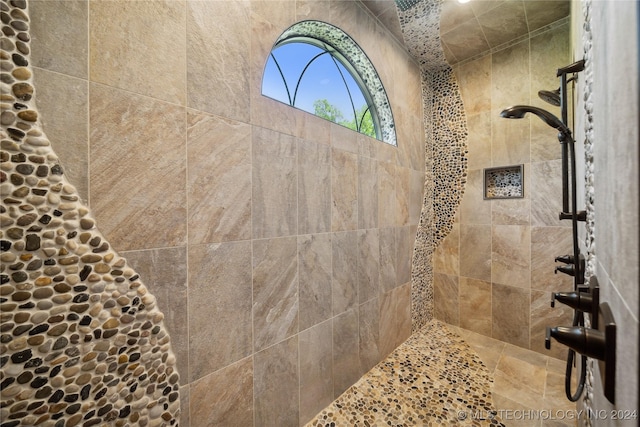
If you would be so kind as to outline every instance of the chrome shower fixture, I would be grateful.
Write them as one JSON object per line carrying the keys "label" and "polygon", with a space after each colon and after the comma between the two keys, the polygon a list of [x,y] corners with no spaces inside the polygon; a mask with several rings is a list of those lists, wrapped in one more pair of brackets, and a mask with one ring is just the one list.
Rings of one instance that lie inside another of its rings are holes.
{"label": "chrome shower fixture", "polygon": [[551,113],[543,109],[537,107],[524,105],[515,105],[504,110],[500,113],[500,117],[512,119],[520,119],[524,117],[526,113],[530,113],[534,114],[544,121],[545,123],[554,128],[559,130],[563,137],[568,137],[573,142],[569,128],[557,117]]}

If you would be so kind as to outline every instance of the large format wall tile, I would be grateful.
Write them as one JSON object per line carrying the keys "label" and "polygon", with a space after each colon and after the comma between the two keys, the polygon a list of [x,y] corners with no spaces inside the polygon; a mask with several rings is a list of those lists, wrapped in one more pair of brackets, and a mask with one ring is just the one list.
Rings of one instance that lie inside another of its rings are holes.
{"label": "large format wall tile", "polygon": [[299,297],[299,330],[304,330],[332,317],[332,253],[331,234],[324,234],[298,236]]}
{"label": "large format wall tile", "polygon": [[460,222],[466,224],[491,224],[491,220],[493,201],[484,200],[484,183],[483,170],[477,169],[473,169],[468,171],[467,181],[464,195],[462,199],[458,213],[460,217]]}
{"label": "large format wall tile", "polygon": [[571,229],[566,227],[531,227],[531,288],[534,289],[557,292],[562,291],[572,290],[573,282],[573,278],[563,274],[554,274],[554,270],[556,266],[563,265],[554,261],[556,257],[563,255],[568,255],[573,253]]}
{"label": "large format wall tile", "polygon": [[[479,113],[485,113],[491,109],[491,63],[492,59],[489,54],[477,60],[472,61],[457,67],[454,71],[460,87],[460,92],[465,104],[465,111],[468,120],[475,115]],[[470,150],[469,157],[469,167],[472,168],[472,153]],[[472,143],[471,138],[469,138],[469,146],[471,149]],[[472,127],[469,123],[469,128],[471,131]]]}
{"label": "large format wall tile", "polygon": [[90,37],[89,55],[90,59],[90,80],[176,104],[185,105],[186,67],[186,44],[184,35],[185,23],[185,2],[172,0],[128,1],[117,0],[113,1],[94,1],[89,3]]}
{"label": "large format wall tile", "polygon": [[331,176],[331,152],[328,146],[314,143],[302,139],[299,144],[298,157],[298,234],[305,234],[327,232],[331,231]]}
{"label": "large format wall tile", "polygon": [[253,239],[293,235],[297,233],[297,140],[293,137],[254,126],[252,134],[252,209]]}
{"label": "large format wall tile", "polygon": [[250,24],[250,10],[248,1],[189,1],[187,21],[187,81],[188,107],[249,123],[250,114],[249,63],[250,36],[251,32],[247,30]]}
{"label": "large format wall tile", "polygon": [[60,159],[65,174],[71,183],[75,186],[83,200],[88,201],[89,191],[89,139],[87,123],[88,119],[88,104],[89,100],[88,81],[46,70],[34,68],[34,83],[37,87],[37,104],[43,129]]}
{"label": "large format wall tile", "polygon": [[251,242],[234,242],[228,243],[190,246],[189,251],[189,330],[190,380],[194,381],[251,354],[252,350],[252,320],[251,311],[252,299],[251,266]]}
{"label": "large format wall tile", "polygon": [[479,280],[464,277],[460,277],[459,288],[459,307],[460,327],[479,333],[486,336],[491,336],[492,319],[491,306],[491,283]]}
{"label": "large format wall tile", "polygon": [[358,232],[348,232],[332,233],[332,237],[331,241],[332,247],[332,310],[334,316],[350,309],[357,305],[358,301],[358,283],[357,279],[358,271],[357,267],[358,253]]}
{"label": "large format wall tile", "polygon": [[460,275],[487,281],[491,281],[491,226],[487,225],[468,225],[462,224],[460,230]]}
{"label": "large format wall tile", "polygon": [[379,162],[377,167],[378,173],[378,223],[379,227],[388,227],[396,225],[396,211],[395,207],[396,197],[396,183],[394,177],[395,177],[396,167],[394,162]]}
{"label": "large format wall tile", "polygon": [[508,226],[496,225],[492,227],[492,246],[491,279],[493,283],[501,283],[526,289],[530,288],[531,265],[530,244],[530,227],[526,226]]}
{"label": "large format wall tile", "polygon": [[[562,164],[561,160],[554,160],[550,161],[532,163],[531,168],[531,187],[532,219],[532,226],[562,226],[571,227],[571,221],[563,221],[559,220],[559,214],[562,210],[562,182],[560,178],[562,175]],[[556,177],[556,179],[549,179],[549,177]]]}
{"label": "large format wall tile", "polygon": [[[89,2],[85,0],[29,0],[31,23],[31,58],[33,66],[83,79],[88,79],[88,48],[89,26],[88,14]],[[41,85],[38,81],[38,99],[40,97]],[[45,116],[52,121],[53,117]],[[37,102],[40,108],[40,98]],[[58,94],[65,94],[61,90]]]}
{"label": "large format wall tile", "polygon": [[460,224],[453,224],[452,230],[442,241],[435,251],[433,260],[434,264],[434,272],[447,274],[450,275],[459,275],[460,258],[459,254],[460,242]]}
{"label": "large format wall tile", "polygon": [[331,193],[332,195],[332,231],[340,231],[353,230],[358,228],[358,161],[356,155],[342,150],[332,149]]}
{"label": "large format wall tile", "polygon": [[189,244],[244,240],[251,239],[251,125],[193,111],[187,111],[187,160],[188,164],[187,181],[188,188]]}
{"label": "large format wall tile", "polygon": [[358,283],[358,302],[361,304],[379,295],[379,271],[380,261],[379,238],[379,233],[378,229],[370,229],[368,230],[358,230],[358,237],[357,279]]}
{"label": "large format wall tile", "polygon": [[245,358],[220,370],[192,383],[189,395],[190,413],[189,420],[191,426],[206,427],[211,427],[223,425],[253,425],[254,413],[253,403],[254,399],[253,381],[254,373],[253,358]]}
{"label": "large format wall tile", "polygon": [[468,164],[469,170],[478,169],[491,166],[491,146],[492,144],[491,131],[492,114],[488,110],[480,113],[467,116],[467,124],[469,133],[468,140]]}
{"label": "large format wall tile", "polygon": [[494,283],[492,286],[492,337],[502,341],[526,348],[529,346],[530,306],[530,290],[502,284]]}
{"label": "large format wall tile", "polygon": [[333,372],[333,334],[332,321],[327,321],[299,333],[300,372],[300,423],[302,424],[313,417],[334,400],[334,379],[330,373]]}
{"label": "large format wall tile", "polygon": [[531,297],[531,314],[530,339],[529,348],[543,354],[547,354],[559,359],[566,357],[567,351],[567,347],[554,341],[550,350],[545,348],[546,328],[558,326],[571,326],[573,318],[573,310],[569,307],[563,304],[557,303],[554,307],[550,307],[550,292],[546,291],[542,291],[532,290]]}
{"label": "large format wall tile", "polygon": [[358,309],[355,307],[333,318],[333,372],[334,398],[336,398],[357,381],[362,374],[360,371],[359,348],[358,317]]}
{"label": "large format wall tile", "polygon": [[376,297],[358,306],[358,318],[359,324],[358,328],[359,338],[359,348],[360,372],[367,372],[377,364],[381,360],[379,348],[380,320],[380,298]]}
{"label": "large format wall tile", "polygon": [[380,287],[380,292],[386,292],[391,290],[396,287],[398,281],[397,278],[397,249],[397,244],[395,228],[381,228],[379,232],[380,268],[380,279],[379,283]]}
{"label": "large format wall tile", "polygon": [[187,252],[185,247],[178,247],[126,252],[124,253],[132,268],[142,276],[149,289],[157,299],[158,306],[165,315],[164,321],[171,334],[173,349],[176,355],[178,371],[183,374],[180,379],[181,384],[188,384],[189,358],[188,286],[187,279]]}
{"label": "large format wall tile", "polygon": [[283,340],[298,332],[299,303],[298,298],[298,280],[297,239],[293,237],[259,240],[253,240],[253,312],[254,350],[258,351]]}
{"label": "large format wall tile", "polygon": [[377,168],[378,164],[375,160],[364,157],[358,157],[358,228],[364,229],[369,228],[374,228],[378,227],[378,191],[377,187],[378,183],[378,173]]}
{"label": "large format wall tile", "polygon": [[460,303],[458,277],[438,273],[434,273],[434,297],[435,317],[440,320],[453,325],[458,326],[460,322],[459,301]]}
{"label": "large format wall tile", "polygon": [[[254,394],[255,416],[253,425],[257,427],[286,426],[294,426],[299,424],[299,406],[293,402],[298,402],[299,396],[299,367],[298,336],[294,336],[255,354],[254,359]],[[229,425],[240,425],[235,420]]]}
{"label": "large format wall tile", "polygon": [[186,177],[184,108],[97,84],[90,84],[90,194],[91,206],[104,234],[117,249],[130,250],[181,245],[186,242]]}

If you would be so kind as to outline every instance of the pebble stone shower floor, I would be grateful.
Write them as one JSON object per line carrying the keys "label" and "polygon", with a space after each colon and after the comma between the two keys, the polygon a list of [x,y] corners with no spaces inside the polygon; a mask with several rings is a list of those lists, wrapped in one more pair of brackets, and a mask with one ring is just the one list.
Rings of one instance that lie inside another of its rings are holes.
{"label": "pebble stone shower floor", "polygon": [[575,406],[563,398],[563,362],[559,360],[432,320],[370,371],[307,424],[306,427],[387,426],[502,426],[554,427],[576,426]]}

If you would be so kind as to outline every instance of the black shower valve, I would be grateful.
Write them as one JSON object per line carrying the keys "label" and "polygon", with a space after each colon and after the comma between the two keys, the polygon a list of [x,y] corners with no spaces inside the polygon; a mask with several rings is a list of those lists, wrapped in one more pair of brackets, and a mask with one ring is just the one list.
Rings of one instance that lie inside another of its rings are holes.
{"label": "black shower valve", "polygon": [[551,300],[551,307],[555,307],[555,301],[557,301],[579,311],[591,313],[593,309],[593,305],[594,299],[589,292],[581,291],[575,292],[560,292],[552,293]]}
{"label": "black shower valve", "polygon": [[[577,221],[586,222],[586,212],[585,210],[581,210],[576,213],[576,217]],[[559,219],[562,220],[568,219],[572,219],[573,215],[571,212],[564,212],[564,211],[559,213]]]}
{"label": "black shower valve", "polygon": [[605,333],[595,329],[587,328],[580,326],[559,326],[555,327],[547,327],[545,341],[545,349],[551,349],[551,337],[555,338],[559,343],[563,344],[577,352],[586,356],[600,360],[604,360],[606,352],[606,348]]}
{"label": "black shower valve", "polygon": [[583,255],[579,253],[578,258],[578,271],[576,271],[576,267],[575,256],[571,255],[562,255],[555,258],[555,262],[562,262],[568,265],[557,266],[554,271],[555,275],[559,272],[566,274],[570,276],[577,277],[576,282],[578,284],[584,284],[585,264],[585,259]]}

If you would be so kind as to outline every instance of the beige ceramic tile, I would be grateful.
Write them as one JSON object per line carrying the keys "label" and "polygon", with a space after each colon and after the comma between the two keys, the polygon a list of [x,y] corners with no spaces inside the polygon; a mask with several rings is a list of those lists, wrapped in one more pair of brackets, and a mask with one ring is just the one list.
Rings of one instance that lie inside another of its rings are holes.
{"label": "beige ceramic tile", "polygon": [[492,48],[526,35],[528,33],[527,20],[523,2],[504,2],[487,13],[477,16],[483,32],[489,44]]}
{"label": "beige ceramic tile", "polygon": [[378,172],[378,223],[379,227],[388,227],[396,225],[396,183],[394,178],[396,174],[396,167],[394,163],[381,161],[383,162],[378,162],[377,168]]}
{"label": "beige ceramic tile", "polygon": [[[300,419],[299,410],[299,387],[298,336],[294,336],[255,354],[254,359],[254,407],[255,415],[253,425],[267,427],[279,425],[297,425]],[[233,420],[229,425],[235,425],[239,421]],[[243,425],[252,425],[251,422]]]}
{"label": "beige ceramic tile", "polygon": [[412,226],[396,227],[396,242],[397,246],[396,265],[396,285],[399,286],[411,281],[411,265],[416,233],[415,233]]}
{"label": "beige ceramic tile", "polygon": [[424,202],[424,198],[425,176],[424,172],[420,171],[411,170],[410,182],[409,211],[409,224],[414,225],[418,225]]}
{"label": "beige ceramic tile", "polygon": [[411,169],[399,167],[396,170],[395,189],[396,199],[395,203],[396,209],[396,225],[401,226],[409,225],[409,207],[410,187]]}
{"label": "beige ceramic tile", "polygon": [[332,233],[332,311],[334,316],[344,312],[356,306],[358,301],[357,264],[358,255],[357,238],[358,232],[354,231],[346,232]]}
{"label": "beige ceramic tile", "polygon": [[434,278],[433,282],[434,290],[434,304],[435,310],[434,314],[437,319],[457,326],[460,321],[459,302],[460,302],[458,278],[455,276],[450,276],[438,273],[434,273]]}
{"label": "beige ceramic tile", "polygon": [[[31,47],[31,59],[33,67],[38,67],[59,73],[84,79],[88,78],[88,41],[89,33],[88,26],[89,22],[88,17],[89,2],[81,0],[31,0],[29,4]],[[38,84],[38,102],[40,100],[40,84]]]}
{"label": "beige ceramic tile", "polygon": [[327,232],[331,231],[331,154],[329,146],[318,144],[300,139],[298,154],[298,234],[305,234]]}
{"label": "beige ceramic tile", "polygon": [[491,281],[491,226],[487,225],[469,225],[461,224],[460,233],[460,259],[464,261],[460,265],[460,275],[487,281]]}
{"label": "beige ceramic tile", "polygon": [[473,56],[478,52],[488,51],[489,47],[486,39],[476,36],[481,33],[481,28],[477,20],[470,20],[441,35],[443,41],[458,61],[467,59]]}
{"label": "beige ceramic tile", "polygon": [[159,309],[165,314],[164,323],[171,335],[172,349],[177,359],[177,367],[181,377],[179,382],[183,385],[189,383],[189,354],[188,313],[187,264],[187,252],[185,247],[179,247],[127,252],[123,253],[131,267],[138,273],[149,290],[156,298]]}
{"label": "beige ceramic tile", "polygon": [[121,250],[176,246],[186,243],[186,207],[185,110],[180,107],[93,83],[90,87],[90,193],[91,207],[104,234],[115,248]]}
{"label": "beige ceramic tile", "polygon": [[334,398],[338,397],[342,393],[359,379],[362,374],[360,371],[360,363],[358,351],[359,347],[358,318],[358,308],[353,308],[333,318],[333,383],[334,387],[333,394]]}
{"label": "beige ceramic tile", "polygon": [[395,228],[380,228],[379,233],[380,267],[379,271],[380,275],[380,291],[383,292],[389,291],[396,287],[397,281],[398,283],[396,268],[397,253],[396,248],[397,248]]}
{"label": "beige ceramic tile", "polygon": [[332,149],[332,169],[331,174],[332,204],[332,231],[355,230],[358,226],[358,164],[357,155],[340,150]]}
{"label": "beige ceramic tile", "polygon": [[532,163],[531,168],[531,185],[532,225],[537,226],[563,226],[570,227],[571,221],[563,220],[559,220],[559,214],[562,210],[562,160],[553,160],[549,161]]}
{"label": "beige ceramic tile", "polygon": [[254,350],[258,351],[285,339],[298,332],[299,304],[297,248],[297,241],[295,237],[259,240],[253,240],[253,316]]}
{"label": "beige ceramic tile", "polygon": [[251,126],[243,123],[189,110],[187,115],[188,127],[187,131],[188,191],[189,215],[189,243],[194,244],[225,241],[233,241],[251,239]]}
{"label": "beige ceramic tile", "polygon": [[132,1],[90,1],[89,13],[90,27],[90,80],[184,106],[186,101],[187,49],[185,37],[186,12],[184,1],[166,0]]}
{"label": "beige ceramic tile", "polygon": [[572,254],[572,238],[571,229],[566,227],[531,227],[531,234],[532,280],[531,288],[554,292],[572,290],[573,282],[573,278],[563,274],[554,274],[555,267],[563,264],[554,261],[556,257],[563,255]]}
{"label": "beige ceramic tile", "polygon": [[254,371],[253,364],[253,358],[246,358],[238,362],[203,378],[191,384],[189,396],[190,424],[194,426],[212,427],[219,425],[252,425],[254,417],[253,402],[254,393],[253,386]]}
{"label": "beige ceramic tile", "polygon": [[492,285],[492,337],[512,344],[527,348],[529,344],[530,306],[530,291],[526,289],[494,283]]}
{"label": "beige ceramic tile", "polygon": [[379,349],[379,340],[380,332],[379,328],[380,322],[380,298],[376,297],[358,306],[359,336],[359,349],[360,371],[364,373],[367,372],[379,362],[381,357]]}
{"label": "beige ceramic tile", "polygon": [[297,142],[294,137],[254,126],[252,132],[252,206],[253,238],[264,238],[297,234]]}
{"label": "beige ceramic tile", "polygon": [[393,291],[381,293],[379,309],[380,311],[379,317],[380,321],[379,328],[379,348],[380,356],[383,358],[389,355],[396,347],[397,333],[394,320],[395,314],[395,301],[393,297]]}
{"label": "beige ceramic tile", "polygon": [[474,169],[467,172],[467,181],[459,210],[460,220],[463,224],[491,224],[491,218],[492,206],[495,201],[487,200],[484,199],[484,182],[482,169]]}
{"label": "beige ceramic tile", "polygon": [[526,226],[509,225],[505,226],[498,225],[492,227],[492,264],[491,279],[493,283],[499,283],[526,289],[530,288],[531,275],[530,254],[530,227]]}
{"label": "beige ceramic tile", "polygon": [[467,157],[468,161],[468,169],[471,170],[486,168],[491,166],[491,114],[489,108],[477,114],[467,114],[467,125],[469,134],[467,139],[468,151]]}
{"label": "beige ceramic tile", "polygon": [[[65,175],[71,184],[75,186],[81,198],[89,203],[89,173],[88,166],[89,158],[88,111],[89,93],[87,81],[77,78],[33,67],[34,77],[33,83],[37,90],[37,97],[36,101],[41,125],[62,165]],[[41,4],[46,2],[36,2]]]}
{"label": "beige ceramic tile", "polygon": [[358,228],[362,229],[378,227],[378,170],[377,172],[378,161],[364,157],[358,157]]}
{"label": "beige ceramic tile", "polygon": [[[529,415],[532,414],[533,409],[510,398],[515,397],[508,393],[510,393],[514,391],[505,386],[504,391],[498,392],[494,383],[492,395],[498,414],[502,422],[511,427],[541,427],[541,420],[532,420]],[[524,418],[526,413],[528,418]]]}
{"label": "beige ceramic tile", "polygon": [[560,1],[549,0],[545,1],[525,1],[524,4],[530,32],[540,28],[548,23],[557,21],[570,15],[571,9],[571,2],[567,1]]}
{"label": "beige ceramic tile", "polygon": [[464,336],[465,340],[479,356],[487,368],[490,373],[494,372],[499,360],[506,345],[505,342],[482,335],[474,332],[469,331]]}
{"label": "beige ceramic tile", "polygon": [[194,381],[243,358],[252,354],[252,333],[251,300],[252,289],[251,276],[251,242],[235,242],[228,243],[190,246],[189,251],[189,331],[190,381]]}
{"label": "beige ceramic tile", "polygon": [[448,235],[441,241],[434,252],[433,259],[433,266],[434,272],[443,273],[449,275],[459,275],[460,256],[459,252],[460,240],[460,224],[453,224],[452,229]]}
{"label": "beige ceramic tile", "polygon": [[380,262],[379,233],[378,229],[370,229],[368,230],[358,230],[358,237],[357,279],[358,283],[358,300],[359,304],[363,303],[379,296],[379,270]]}
{"label": "beige ceramic tile", "polygon": [[358,133],[350,129],[340,125],[334,124],[330,124],[331,146],[334,148],[346,151],[351,153],[358,154],[359,150],[358,137]]}
{"label": "beige ceramic tile", "polygon": [[250,117],[249,62],[250,37],[251,33],[247,29],[250,24],[250,9],[248,1],[229,2],[211,1],[189,1],[187,23],[187,90],[189,107],[248,123]]}
{"label": "beige ceramic tile", "polygon": [[299,297],[299,329],[304,330],[331,317],[332,313],[332,257],[331,234],[316,234],[310,235],[298,236]]}
{"label": "beige ceramic tile", "polygon": [[486,336],[491,336],[491,283],[475,279],[459,277],[459,293],[460,299],[459,303],[460,317],[460,326],[464,328]]}
{"label": "beige ceramic tile", "polygon": [[562,358],[566,357],[567,347],[552,340],[551,349],[545,349],[546,327],[569,326],[572,324],[573,310],[565,305],[558,303],[555,304],[555,308],[550,308],[550,292],[546,291],[542,291],[532,290],[530,343],[530,348],[543,354],[557,358]]}
{"label": "beige ceramic tile", "polygon": [[[469,121],[469,129],[476,129],[475,135],[479,136],[483,135],[478,131],[478,118],[477,114],[488,112],[491,108],[491,56],[487,55],[460,66],[455,69],[455,73],[460,89],[465,108],[465,112]],[[472,123],[468,118],[475,117],[476,123]],[[474,154],[470,151],[469,159]],[[470,167],[472,167],[471,159],[470,161]],[[478,151],[477,154],[482,154]]]}
{"label": "beige ceramic tile", "polygon": [[299,392],[300,396],[300,426],[306,422],[334,400],[333,388],[333,377],[327,374],[333,371],[333,356],[332,352],[333,338],[331,321],[326,321],[304,331],[299,334],[300,378]]}
{"label": "beige ceramic tile", "polygon": [[400,345],[409,338],[412,332],[411,301],[411,283],[409,282],[397,287],[394,291],[394,295],[396,302],[396,332],[396,347]]}

